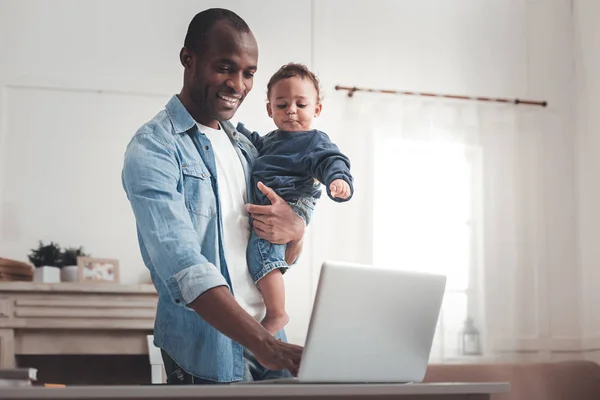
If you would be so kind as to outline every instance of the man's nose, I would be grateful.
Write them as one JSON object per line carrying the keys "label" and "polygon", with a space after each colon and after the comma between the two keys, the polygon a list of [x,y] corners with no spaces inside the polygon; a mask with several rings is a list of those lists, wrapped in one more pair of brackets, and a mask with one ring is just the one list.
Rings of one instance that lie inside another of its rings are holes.
{"label": "man's nose", "polygon": [[243,92],[245,88],[243,80],[242,74],[235,74],[228,79],[227,84],[230,87],[237,93],[241,93]]}

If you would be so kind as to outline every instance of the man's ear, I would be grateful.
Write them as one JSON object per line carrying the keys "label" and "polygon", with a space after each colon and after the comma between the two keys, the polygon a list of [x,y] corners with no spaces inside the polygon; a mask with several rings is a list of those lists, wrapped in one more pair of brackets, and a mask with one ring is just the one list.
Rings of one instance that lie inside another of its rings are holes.
{"label": "man's ear", "polygon": [[271,103],[269,101],[266,105],[268,116],[271,118],[273,118]]}
{"label": "man's ear", "polygon": [[322,103],[318,103],[315,108],[315,110],[314,117],[318,117],[320,114],[322,110]]}
{"label": "man's ear", "polygon": [[185,47],[183,47],[180,52],[180,61],[183,67],[187,69],[191,68],[193,60],[192,61],[193,56],[190,50]]}

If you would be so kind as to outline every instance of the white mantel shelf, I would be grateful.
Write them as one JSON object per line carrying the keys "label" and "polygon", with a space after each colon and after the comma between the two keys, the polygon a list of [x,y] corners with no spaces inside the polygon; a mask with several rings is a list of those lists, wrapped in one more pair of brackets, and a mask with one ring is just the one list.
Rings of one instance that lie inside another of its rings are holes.
{"label": "white mantel shelf", "polygon": [[152,284],[147,284],[127,285],[111,283],[72,283],[68,282],[62,283],[54,283],[50,284],[46,283],[30,282],[0,282],[0,296],[5,292],[60,292],[113,293],[141,293],[156,294],[156,290]]}
{"label": "white mantel shelf", "polygon": [[147,335],[152,334],[158,297],[152,284],[126,285],[107,283],[68,283],[46,284],[34,282],[0,282],[0,368],[9,368],[15,366],[15,355],[54,355],[147,354]]}

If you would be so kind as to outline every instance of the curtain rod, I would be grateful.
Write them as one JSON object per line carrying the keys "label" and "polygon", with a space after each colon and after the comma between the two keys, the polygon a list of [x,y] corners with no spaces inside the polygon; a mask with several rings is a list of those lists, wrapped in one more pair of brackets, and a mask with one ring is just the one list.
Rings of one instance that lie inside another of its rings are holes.
{"label": "curtain rod", "polygon": [[336,85],[334,90],[344,90],[348,91],[348,97],[352,97],[355,92],[362,91],[366,92],[390,94],[407,95],[414,95],[432,97],[438,97],[451,99],[493,102],[519,104],[537,106],[545,107],[548,105],[547,101],[539,101],[515,99],[496,98],[484,97],[475,97],[444,94],[438,94],[422,92],[401,91],[395,90],[384,90],[365,88],[352,87]]}

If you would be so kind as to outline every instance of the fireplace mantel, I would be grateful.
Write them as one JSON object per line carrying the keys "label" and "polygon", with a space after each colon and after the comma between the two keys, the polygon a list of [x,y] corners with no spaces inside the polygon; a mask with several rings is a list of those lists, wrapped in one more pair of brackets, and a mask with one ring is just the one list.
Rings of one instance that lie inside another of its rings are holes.
{"label": "fireplace mantel", "polygon": [[0,282],[0,368],[10,368],[16,366],[17,356],[72,355],[144,355],[148,353],[146,336],[152,333],[157,301],[157,295],[153,286],[148,284],[132,285],[123,285],[107,283],[66,283],[48,284],[29,282]]}

